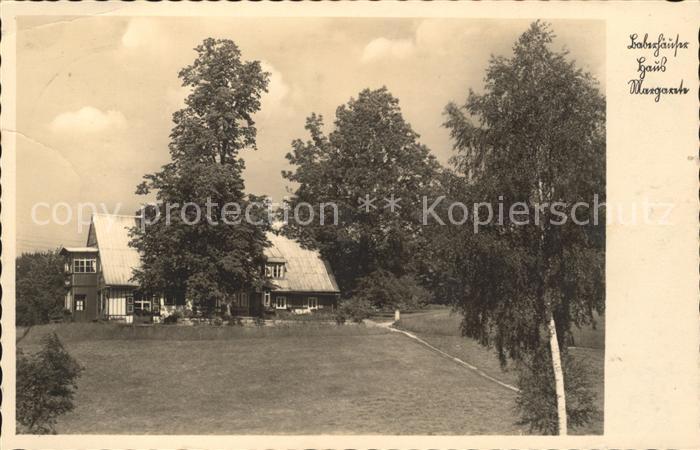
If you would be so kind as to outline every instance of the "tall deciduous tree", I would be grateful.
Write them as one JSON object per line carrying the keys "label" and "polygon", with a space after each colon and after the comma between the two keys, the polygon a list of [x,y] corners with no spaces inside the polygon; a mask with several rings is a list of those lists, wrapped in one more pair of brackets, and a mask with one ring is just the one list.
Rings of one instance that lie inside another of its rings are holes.
{"label": "tall deciduous tree", "polygon": [[[347,103],[337,108],[333,131],[328,135],[323,134],[323,117],[313,114],[307,119],[306,128],[310,134],[309,141],[295,140],[287,159],[295,167],[293,171],[282,172],[284,177],[298,185],[289,206],[291,211],[297,209],[305,220],[308,215],[307,208],[301,208],[301,204],[308,203],[314,208],[315,219],[308,225],[291,220],[286,231],[311,246],[317,247],[332,266],[342,291],[349,292],[354,288],[357,280],[378,270],[385,270],[399,277],[411,272],[414,265],[412,257],[420,231],[420,213],[421,195],[432,183],[438,166],[426,147],[418,142],[419,136],[403,118],[398,101],[385,87],[375,90],[365,89]],[[332,207],[323,205],[337,205],[337,213]],[[390,203],[393,199],[396,203],[393,209]]]}
{"label": "tall deciduous tree", "polygon": [[[492,57],[486,73],[484,93],[470,91],[465,105],[447,105],[447,124],[458,152],[452,160],[465,177],[474,200],[503,205],[506,215],[515,202],[523,202],[530,213],[528,225],[518,225],[514,221],[482,227],[479,233],[468,238],[457,287],[461,287],[459,305],[464,315],[463,331],[485,344],[495,344],[503,361],[508,357],[524,362],[534,370],[543,372],[542,355],[548,355],[552,377],[547,379],[555,389],[539,391],[554,393],[557,422],[553,424],[532,419],[531,411],[524,414],[526,421],[545,432],[567,433],[567,417],[585,420],[586,414],[579,414],[571,404],[567,409],[565,382],[576,374],[566,372],[567,338],[573,325],[583,325],[593,321],[593,311],[603,312],[604,303],[604,218],[593,206],[595,195],[604,202],[605,152],[605,102],[593,78],[581,70],[563,53],[552,49],[553,34],[547,25],[536,21],[515,43],[512,57]],[[566,203],[567,221],[561,225],[561,217],[550,208],[556,202]],[[526,407],[534,403],[521,398],[520,405]],[[573,208],[576,202],[585,202],[588,206]],[[534,390],[524,388],[522,396]]]}
{"label": "tall deciduous tree", "polygon": [[16,324],[26,326],[48,323],[52,315],[57,315],[63,308],[64,297],[67,291],[65,282],[66,278],[63,265],[63,259],[56,250],[43,252],[26,253],[19,256],[16,261]]}
{"label": "tall deciduous tree", "polygon": [[243,61],[238,47],[232,41],[209,38],[195,48],[197,59],[178,73],[183,85],[190,88],[185,107],[174,113],[170,149],[172,160],[157,173],[145,175],[145,180],[136,190],[140,195],[156,190],[158,203],[145,209],[143,225],[133,228],[133,244],[142,254],[142,264],[135,277],[145,291],[164,295],[182,301],[187,298],[203,309],[208,310],[234,292],[262,283],[260,266],[263,261],[263,250],[267,243],[265,235],[266,223],[254,208],[249,220],[245,216],[246,208],[260,198],[245,194],[241,172],[245,166],[238,153],[245,148],[256,149],[256,129],[253,116],[260,108],[261,95],[267,91],[269,74],[263,71],[258,61]]}

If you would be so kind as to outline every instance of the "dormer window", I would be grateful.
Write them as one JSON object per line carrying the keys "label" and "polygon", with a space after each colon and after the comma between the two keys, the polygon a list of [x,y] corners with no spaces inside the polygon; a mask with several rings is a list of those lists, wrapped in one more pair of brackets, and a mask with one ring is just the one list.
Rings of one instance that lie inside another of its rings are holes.
{"label": "dormer window", "polygon": [[276,263],[268,263],[265,267],[265,273],[266,277],[274,279],[283,279],[284,277],[285,269],[284,264]]}

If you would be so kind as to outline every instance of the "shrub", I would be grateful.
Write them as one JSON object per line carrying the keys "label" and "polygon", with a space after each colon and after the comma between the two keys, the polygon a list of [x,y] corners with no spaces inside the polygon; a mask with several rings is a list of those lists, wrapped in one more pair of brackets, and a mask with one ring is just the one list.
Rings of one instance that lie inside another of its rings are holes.
{"label": "shrub", "polygon": [[227,325],[232,326],[243,326],[243,322],[241,318],[239,317],[232,317],[227,323]]}
{"label": "shrub", "polygon": [[344,323],[348,320],[359,323],[365,319],[369,318],[372,312],[372,307],[369,301],[363,297],[357,297],[345,300],[340,303],[336,315],[336,323]]}
{"label": "shrub", "polygon": [[335,313],[335,320],[337,325],[341,325],[345,324],[347,318],[345,317],[346,316],[339,311]]}
{"label": "shrub", "polygon": [[377,270],[369,275],[360,279],[355,290],[353,292],[353,297],[357,299],[361,299],[377,309],[384,310],[405,309],[418,309],[429,303],[431,299],[430,293],[418,284],[416,280],[410,275],[406,275],[399,277],[390,272],[383,270]]}
{"label": "shrub", "polygon": [[153,323],[153,319],[154,313],[150,311],[136,310],[135,309],[133,317],[133,324],[148,324]]}
{"label": "shrub", "polygon": [[289,321],[307,322],[332,321],[336,320],[336,314],[329,309],[319,309],[317,310],[313,310],[308,313],[302,314],[296,314],[290,311],[284,310],[278,310],[275,314],[275,319]]}
{"label": "shrub", "polygon": [[[517,409],[521,417],[519,424],[529,426],[531,432],[538,432],[544,434],[558,434],[557,404],[553,371],[549,351],[540,350],[531,360],[528,364],[521,364],[518,383],[520,391],[516,400]],[[599,413],[594,404],[594,397],[586,371],[586,367],[566,353],[562,358],[564,376],[568,425],[571,430],[587,424]]]}
{"label": "shrub", "polygon": [[290,320],[293,318],[294,314],[287,310],[278,310],[274,311],[274,318],[278,320]]}
{"label": "shrub", "polygon": [[176,311],[171,314],[167,316],[163,319],[163,323],[166,324],[176,324],[178,321],[182,316],[180,312]]}
{"label": "shrub", "polygon": [[51,313],[49,317],[49,321],[54,323],[59,322],[70,322],[72,319],[72,313],[70,310],[60,307],[54,309]]}
{"label": "shrub", "polygon": [[311,314],[307,315],[309,318],[309,320],[320,321],[335,321],[336,314],[333,310],[329,308],[322,309],[312,310]]}
{"label": "shrub", "polygon": [[26,433],[37,434],[55,433],[55,425],[58,417],[74,408],[73,400],[78,378],[83,370],[75,359],[66,351],[55,333],[51,333],[44,338],[43,347],[36,355],[27,356],[18,350],[17,365],[17,420]]}

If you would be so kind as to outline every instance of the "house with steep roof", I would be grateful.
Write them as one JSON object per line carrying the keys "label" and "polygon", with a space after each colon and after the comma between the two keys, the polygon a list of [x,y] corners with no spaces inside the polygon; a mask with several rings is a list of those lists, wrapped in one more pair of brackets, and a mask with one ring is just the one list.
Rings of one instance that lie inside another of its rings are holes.
{"label": "house with steep roof", "polygon": [[[181,305],[172,299],[144,295],[133,278],[134,270],[140,266],[140,256],[137,250],[129,245],[131,238],[128,231],[136,225],[136,216],[95,214],[92,218],[85,247],[65,247],[60,251],[64,258],[69,287],[65,300],[65,308],[71,311],[75,320],[82,321],[101,319],[133,322],[135,315],[146,314],[161,318],[188,307],[187,301]],[[262,316],[265,311],[271,312],[285,310],[297,313],[307,313],[321,309],[335,309],[340,294],[338,286],[329,264],[316,251],[303,248],[297,241],[269,232],[267,237],[271,245],[265,249],[266,263],[263,269],[268,280],[268,288],[237,293],[220,306],[232,315],[241,316]]]}

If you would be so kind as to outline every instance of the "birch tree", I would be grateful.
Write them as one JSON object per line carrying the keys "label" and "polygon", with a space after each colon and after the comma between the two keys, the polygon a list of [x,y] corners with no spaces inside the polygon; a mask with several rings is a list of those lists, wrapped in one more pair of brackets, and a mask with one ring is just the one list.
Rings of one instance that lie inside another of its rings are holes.
{"label": "birch tree", "polygon": [[[591,417],[585,401],[567,405],[568,381],[578,375],[566,369],[572,366],[567,350],[571,328],[591,323],[604,307],[604,213],[597,205],[605,201],[605,101],[594,78],[577,67],[566,52],[554,51],[552,43],[555,36],[549,26],[538,21],[519,37],[510,56],[492,56],[486,72],[484,89],[480,94],[470,90],[464,105],[448,104],[445,125],[450,131],[456,152],[451,162],[461,174],[473,200],[490,205],[493,214],[503,211],[501,224],[496,219],[470,236],[463,235],[462,267],[457,302],[464,316],[463,332],[484,344],[496,346],[503,365],[509,358],[527,367],[538,380],[547,375],[545,383],[555,397],[546,399],[556,410],[532,411],[539,401],[522,397],[536,391],[524,388],[518,401],[524,421],[540,431],[566,434],[569,425],[580,425]],[[550,360],[550,367],[540,364],[543,357]],[[487,216],[488,208],[484,206],[477,212]],[[557,417],[554,424],[542,417]]]}

